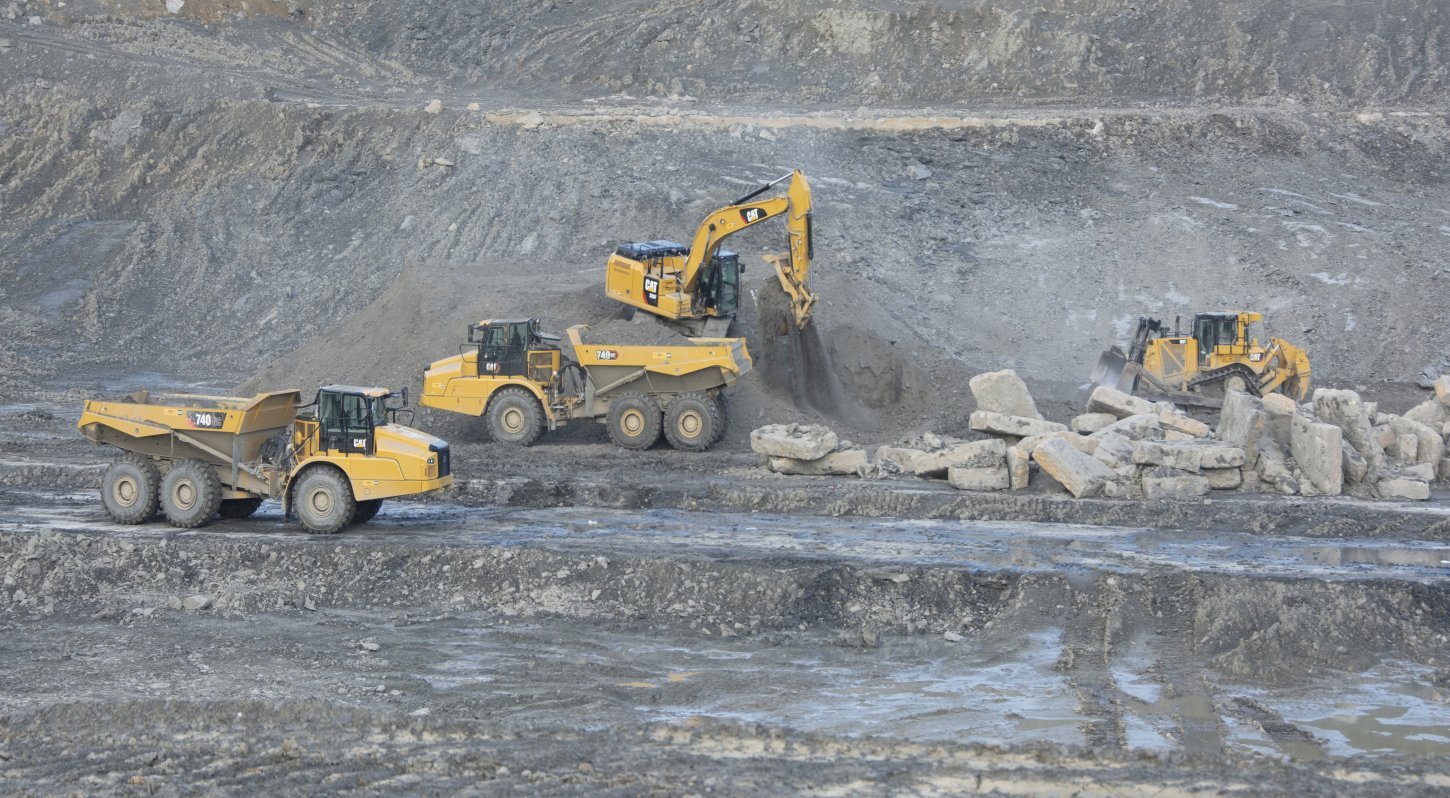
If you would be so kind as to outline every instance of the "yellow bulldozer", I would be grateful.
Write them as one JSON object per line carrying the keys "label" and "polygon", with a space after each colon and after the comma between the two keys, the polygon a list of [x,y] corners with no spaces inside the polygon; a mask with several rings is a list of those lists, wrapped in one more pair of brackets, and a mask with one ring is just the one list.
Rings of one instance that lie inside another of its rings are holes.
{"label": "yellow bulldozer", "polygon": [[1311,368],[1306,351],[1277,337],[1270,337],[1266,346],[1252,336],[1250,327],[1263,321],[1261,313],[1245,311],[1225,311],[1196,314],[1190,331],[1171,330],[1158,319],[1140,317],[1127,353],[1115,345],[1102,354],[1093,372],[1092,383],[1182,404],[1213,407],[1220,405],[1224,394],[1235,390],[1259,396],[1277,392],[1302,402],[1309,393]]}
{"label": "yellow bulldozer", "polygon": [[[727,335],[739,307],[742,267],[736,254],[720,248],[724,240],[734,233],[783,214],[787,215],[788,252],[764,256],[776,271],[798,329],[809,321],[816,298],[809,290],[809,273],[813,256],[811,188],[801,170],[795,170],[712,212],[698,227],[690,245],[661,240],[621,244],[607,261],[606,296],[652,315],[689,336],[720,337]],[[763,199],[756,198],[789,180],[785,193]]]}
{"label": "yellow bulldozer", "polygon": [[109,515],[123,525],[148,521],[160,510],[175,527],[201,527],[217,516],[234,519],[250,517],[267,497],[282,499],[285,515],[295,515],[309,532],[334,533],[372,519],[386,499],[441,490],[452,484],[448,443],[396,422],[407,401],[406,388],[398,403],[386,389],[331,385],[320,388],[314,401],[306,406],[297,390],[264,393],[248,398],[139,392],[122,399],[86,401],[77,427],[90,442],[115,446],[126,453],[109,467],[102,478],[101,499]]}
{"label": "yellow bulldozer", "polygon": [[627,449],[648,449],[663,435],[676,450],[700,452],[722,439],[728,422],[723,392],[753,367],[743,338],[693,338],[669,345],[627,345],[587,342],[588,325],[574,325],[567,330],[568,343],[562,346],[560,337],[542,332],[538,319],[487,320],[469,327],[465,351],[426,366],[420,405],[484,418],[491,436],[496,442],[529,446],[545,431],[560,428],[572,420],[591,419],[605,423],[612,441]]}

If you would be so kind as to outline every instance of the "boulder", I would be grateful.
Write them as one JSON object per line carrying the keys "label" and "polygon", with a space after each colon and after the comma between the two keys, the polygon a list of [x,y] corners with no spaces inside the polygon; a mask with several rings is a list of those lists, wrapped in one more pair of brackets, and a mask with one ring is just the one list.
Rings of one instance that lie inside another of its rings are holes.
{"label": "boulder", "polygon": [[1006,462],[1009,474],[1010,490],[1023,490],[1029,486],[1030,478],[1030,465],[1031,453],[1018,446],[1012,446],[1007,449]]}
{"label": "boulder", "polygon": [[1140,480],[1120,477],[1109,481],[1103,485],[1102,495],[1108,498],[1119,499],[1140,499],[1144,497]]}
{"label": "boulder", "polygon": [[1118,417],[1110,413],[1085,413],[1074,417],[1069,424],[1071,430],[1083,435],[1090,435],[1104,428],[1118,420]]}
{"label": "boulder", "polygon": [[952,467],[948,469],[948,480],[952,486],[960,490],[983,491],[1008,490],[1011,485],[1009,470],[1005,464],[992,467]]}
{"label": "boulder", "polygon": [[1364,480],[1368,471],[1368,464],[1360,454],[1346,441],[1342,441],[1341,447],[1342,471],[1345,483],[1351,485],[1358,484]]}
{"label": "boulder", "polygon": [[1450,375],[1443,375],[1436,379],[1433,386],[1434,394],[1437,401],[1450,408]]}
{"label": "boulder", "polygon": [[1278,393],[1270,393],[1261,398],[1264,411],[1276,415],[1295,415],[1297,408],[1295,402],[1286,395]]}
{"label": "boulder", "polygon": [[1314,412],[1320,421],[1338,426],[1341,430],[1344,438],[1367,463],[1372,470],[1383,466],[1385,458],[1383,448],[1374,441],[1367,413],[1358,395],[1354,391],[1325,389],[1314,390],[1313,400]]}
{"label": "boulder", "polygon": [[1256,397],[1240,392],[1231,392],[1225,396],[1220,412],[1217,434],[1219,440],[1247,448],[1250,441],[1260,429],[1263,406],[1262,401]]}
{"label": "boulder", "polygon": [[1275,491],[1285,495],[1294,495],[1300,493],[1300,483],[1289,468],[1287,452],[1271,439],[1262,439],[1256,469],[1259,479]]}
{"label": "boulder", "polygon": [[1180,500],[1201,498],[1209,492],[1210,486],[1208,479],[1200,474],[1191,473],[1167,467],[1158,467],[1144,473],[1141,481],[1143,496],[1146,500]]}
{"label": "boulder", "polygon": [[1375,493],[1379,498],[1389,500],[1410,500],[1419,501],[1428,500],[1430,496],[1429,482],[1411,477],[1400,476],[1383,479],[1375,484]]}
{"label": "boulder", "polygon": [[1143,441],[1134,441],[1133,446],[1133,462],[1140,465],[1164,466],[1187,472],[1198,472],[1201,467],[1201,450],[1196,446],[1163,442]]}
{"label": "boulder", "polygon": [[1115,433],[1108,433],[1097,439],[1100,443],[1093,455],[1110,468],[1116,468],[1133,465],[1134,442],[1121,434]]}
{"label": "boulder", "polygon": [[1404,468],[1403,475],[1428,482],[1433,482],[1436,477],[1436,471],[1434,465],[1422,463]]}
{"label": "boulder", "polygon": [[1264,396],[1261,400],[1266,421],[1265,429],[1280,445],[1287,447],[1291,445],[1292,431],[1291,421],[1297,413],[1297,407],[1293,401],[1283,394],[1271,394]]}
{"label": "boulder", "polygon": [[1445,482],[1450,481],[1450,457],[1446,457],[1441,460],[1438,466],[1437,476],[1440,481]]}
{"label": "boulder", "polygon": [[1090,437],[1099,438],[1108,434],[1116,434],[1121,435],[1131,440],[1160,440],[1164,438],[1164,432],[1156,414],[1141,414],[1123,418],[1094,433]]}
{"label": "boulder", "polygon": [[1200,468],[1205,469],[1214,469],[1237,468],[1244,466],[1248,461],[1246,450],[1239,446],[1220,443],[1201,443],[1197,445],[1200,453]]}
{"label": "boulder", "polygon": [[1106,386],[1099,386],[1093,390],[1089,397],[1087,411],[1091,413],[1109,413],[1121,419],[1136,415],[1156,415],[1160,410],[1155,403],[1130,395]]}
{"label": "boulder", "polygon": [[1007,415],[1041,420],[1042,418],[1025,384],[1014,370],[1003,370],[979,374],[969,379],[969,387],[976,402],[977,409]]}
{"label": "boulder", "polygon": [[969,416],[969,427],[975,431],[998,435],[1024,437],[1069,431],[1066,425],[1036,418],[1008,415],[992,411],[976,410]]}
{"label": "boulder", "polygon": [[1241,468],[1234,467],[1232,468],[1205,468],[1202,472],[1211,490],[1234,490],[1241,487],[1243,480],[1243,472]]}
{"label": "boulder", "polygon": [[915,460],[922,455],[927,454],[923,450],[896,446],[881,446],[876,449],[875,458],[878,464],[893,464],[899,471],[914,473]]}
{"label": "boulder", "polygon": [[974,468],[995,467],[1004,464],[1006,456],[1006,443],[999,438],[960,443],[934,452],[926,452],[916,457],[913,466],[913,474],[924,477],[944,477],[951,467]]}
{"label": "boulder", "polygon": [[1427,425],[1433,428],[1439,428],[1450,421],[1450,407],[1436,399],[1427,399],[1404,414],[1405,418]]}
{"label": "boulder", "polygon": [[1160,411],[1158,415],[1160,426],[1167,430],[1184,434],[1196,438],[1208,437],[1211,431],[1210,427],[1205,423],[1176,410],[1165,410]]}
{"label": "boulder", "polygon": [[796,460],[815,460],[823,457],[834,450],[839,442],[835,433],[827,427],[816,425],[779,424],[765,426],[752,431],[750,436],[752,450],[768,457],[788,458]]}
{"label": "boulder", "polygon": [[[1313,422],[1296,414],[1291,417],[1292,432],[1291,452],[1299,468],[1317,494],[1335,496],[1342,492],[1343,482],[1343,431],[1335,425]],[[1301,484],[1301,492],[1305,486]]]}
{"label": "boulder", "polygon": [[782,474],[812,476],[826,476],[857,475],[860,469],[867,465],[868,457],[864,449],[853,448],[829,453],[824,457],[808,460],[780,457],[769,457],[768,466],[771,471]]}
{"label": "boulder", "polygon": [[1087,454],[1093,454],[1101,441],[1097,439],[1085,436],[1069,431],[1051,433],[1046,435],[1035,435],[1020,439],[1015,445],[1022,448],[1030,455],[1040,443],[1048,439],[1059,439],[1064,441]]}
{"label": "boulder", "polygon": [[1419,441],[1418,437],[1412,433],[1399,434],[1390,429],[1389,439],[1390,443],[1386,448],[1387,454],[1396,461],[1403,464],[1413,464],[1418,462],[1418,451]]}
{"label": "boulder", "polygon": [[1079,450],[1065,441],[1055,438],[1046,440],[1037,446],[1032,456],[1044,472],[1078,498],[1096,495],[1102,490],[1103,485],[1115,476],[1112,470],[1094,457]]}
{"label": "boulder", "polygon": [[1423,423],[1399,416],[1391,416],[1387,425],[1399,436],[1409,434],[1415,436],[1417,440],[1415,462],[1436,465],[1445,453],[1445,441],[1437,426],[1433,428]]}

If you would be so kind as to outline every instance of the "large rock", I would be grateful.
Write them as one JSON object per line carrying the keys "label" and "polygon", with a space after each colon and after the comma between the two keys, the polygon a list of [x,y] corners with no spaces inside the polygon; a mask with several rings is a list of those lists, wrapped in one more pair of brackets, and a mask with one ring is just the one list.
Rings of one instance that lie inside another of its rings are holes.
{"label": "large rock", "polygon": [[1106,386],[1099,386],[1093,390],[1089,397],[1087,411],[1092,412],[1110,413],[1121,419],[1136,415],[1157,415],[1159,408],[1155,403],[1125,393]]}
{"label": "large rock", "polygon": [[759,428],[751,432],[751,446],[754,451],[768,457],[780,457],[798,460],[815,460],[823,457],[835,449],[840,441],[830,428],[818,425],[778,424]]}
{"label": "large rock", "polygon": [[1163,409],[1158,414],[1160,426],[1167,430],[1178,432],[1196,438],[1202,438],[1210,436],[1211,429],[1207,424],[1191,417],[1177,410]]}
{"label": "large rock", "polygon": [[1388,433],[1386,437],[1389,442],[1385,449],[1390,458],[1402,464],[1413,464],[1418,462],[1418,455],[1419,441],[1418,437],[1412,433],[1397,433],[1387,426]]}
{"label": "large rock", "polygon": [[1436,400],[1440,402],[1448,408],[1450,408],[1450,375],[1445,375],[1437,378],[1433,386],[1434,393]]}
{"label": "large rock", "polygon": [[1030,453],[1019,446],[1008,447],[1006,458],[1006,463],[1009,474],[1010,490],[1023,490],[1029,486],[1031,474],[1030,469]]}
{"label": "large rock", "polygon": [[1035,435],[1020,439],[1016,445],[1030,455],[1041,442],[1050,439],[1059,439],[1064,441],[1087,454],[1093,454],[1100,443],[1099,439],[1081,435],[1070,431],[1052,433],[1045,435]]}
{"label": "large rock", "polygon": [[1404,414],[1405,418],[1427,425],[1433,428],[1439,428],[1450,421],[1450,407],[1437,399],[1429,399],[1419,404]]}
{"label": "large rock", "polygon": [[1110,413],[1085,413],[1074,417],[1069,425],[1073,431],[1083,435],[1089,435],[1103,429],[1118,420],[1117,416]]}
{"label": "large rock", "polygon": [[1241,487],[1243,479],[1243,472],[1241,468],[1206,468],[1202,472],[1211,490],[1234,490]]}
{"label": "large rock", "polygon": [[1259,449],[1256,469],[1260,480],[1265,483],[1273,490],[1285,495],[1294,495],[1300,493],[1300,483],[1288,466],[1288,454],[1273,439],[1263,438]]}
{"label": "large rock", "polygon": [[1201,467],[1201,451],[1199,447],[1191,445],[1149,441],[1134,441],[1133,446],[1133,462],[1140,465],[1164,466],[1187,472],[1198,472]]}
{"label": "large rock", "polygon": [[1342,453],[1342,471],[1345,483],[1353,486],[1363,481],[1368,473],[1368,464],[1360,454],[1346,441],[1342,441],[1341,449]]}
{"label": "large rock", "polygon": [[1084,453],[1063,440],[1053,438],[1043,441],[1033,453],[1033,458],[1044,472],[1078,498],[1097,495],[1105,483],[1114,478],[1114,472],[1093,456]]}
{"label": "large rock", "polygon": [[969,379],[969,387],[976,402],[977,409],[1007,415],[1041,420],[1042,418],[1025,384],[1012,369],[979,374]]}
{"label": "large rock", "polygon": [[817,476],[857,475],[869,461],[865,450],[854,448],[829,453],[823,457],[811,460],[805,460],[781,457],[771,457],[768,462],[769,469],[777,473],[792,475]]}
{"label": "large rock", "polygon": [[1380,498],[1390,500],[1410,500],[1419,501],[1428,500],[1430,496],[1429,484],[1425,480],[1401,476],[1383,479],[1375,484],[1375,492]]}
{"label": "large rock", "polygon": [[1007,445],[1001,439],[988,439],[957,444],[935,452],[924,452],[916,458],[912,469],[916,475],[924,477],[945,477],[948,469],[953,467],[972,468],[996,467],[1005,463]]}
{"label": "large rock", "polygon": [[1314,413],[1322,422],[1335,425],[1341,429],[1344,438],[1367,463],[1372,471],[1383,467],[1385,460],[1383,448],[1375,441],[1367,413],[1359,396],[1354,391],[1319,388],[1314,391],[1313,398]]}
{"label": "large rock", "polygon": [[1134,464],[1134,442],[1121,434],[1115,433],[1108,433],[1097,439],[1099,444],[1093,455],[1110,468],[1117,468]]}
{"label": "large rock", "polygon": [[981,491],[1007,490],[1011,485],[1009,470],[1005,464],[1000,466],[979,468],[961,467],[951,467],[948,471],[948,480],[952,486],[960,490]]}
{"label": "large rock", "polygon": [[1200,443],[1196,446],[1200,452],[1200,468],[1205,469],[1239,468],[1247,464],[1248,460],[1246,451],[1243,447],[1222,443]]}
{"label": "large rock", "polygon": [[890,464],[895,466],[897,470],[903,472],[914,473],[915,465],[917,458],[925,454],[924,450],[895,446],[881,446],[876,449],[876,460],[878,464]]}
{"label": "large rock", "polygon": [[1245,393],[1236,391],[1226,394],[1220,413],[1217,434],[1219,440],[1247,448],[1251,440],[1260,431],[1263,406],[1261,399]]}
{"label": "large rock", "polygon": [[991,434],[1019,437],[1024,437],[1069,431],[1066,425],[1041,419],[1009,415],[990,411],[976,410],[969,416],[969,427],[975,431]]}
{"label": "large rock", "polygon": [[1266,420],[1266,430],[1280,444],[1287,447],[1291,445],[1292,432],[1292,420],[1297,414],[1297,405],[1285,395],[1272,393],[1264,396],[1261,400]]}
{"label": "large rock", "polygon": [[1148,500],[1180,500],[1201,498],[1210,491],[1210,482],[1205,476],[1167,467],[1156,467],[1144,473],[1141,481],[1144,498]]}
{"label": "large rock", "polygon": [[1110,434],[1116,434],[1121,435],[1131,440],[1160,440],[1164,438],[1165,434],[1156,414],[1139,414],[1120,419],[1112,424],[1093,433],[1090,437],[1100,437]]}
{"label": "large rock", "polygon": [[1412,435],[1417,439],[1415,462],[1435,465],[1445,455],[1445,445],[1444,438],[1437,427],[1433,428],[1423,423],[1399,416],[1390,416],[1388,423],[1391,429],[1398,435]]}
{"label": "large rock", "polygon": [[1440,461],[1437,472],[1438,480],[1444,482],[1450,482],[1450,457],[1445,457]]}
{"label": "large rock", "polygon": [[[1341,429],[1335,425],[1312,422],[1296,414],[1291,417],[1291,450],[1294,460],[1316,494],[1333,496],[1341,494],[1343,485],[1343,434]],[[1301,492],[1310,495],[1301,482]]]}

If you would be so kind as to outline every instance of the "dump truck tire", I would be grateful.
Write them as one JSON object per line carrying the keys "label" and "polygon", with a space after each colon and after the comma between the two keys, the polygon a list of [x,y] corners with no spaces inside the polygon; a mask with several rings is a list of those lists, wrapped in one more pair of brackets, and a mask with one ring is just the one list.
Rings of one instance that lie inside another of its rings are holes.
{"label": "dump truck tire", "polygon": [[299,520],[307,531],[318,534],[335,534],[350,524],[357,510],[357,504],[348,480],[340,471],[330,466],[316,466],[308,469],[300,478],[293,491],[291,504]]}
{"label": "dump truck tire", "polygon": [[215,470],[203,461],[195,459],[186,459],[174,464],[161,480],[160,503],[164,514],[172,525],[181,528],[196,528],[206,525],[218,514],[221,502],[222,487]]}
{"label": "dump truck tire", "polygon": [[711,440],[710,445],[712,446],[722,440],[727,431],[729,423],[729,415],[728,404],[726,398],[723,394],[718,394],[713,398],[717,405],[719,422]]}
{"label": "dump truck tire", "polygon": [[219,509],[220,516],[225,519],[244,519],[253,515],[263,502],[263,498],[257,497],[240,499],[225,499],[221,501]]}
{"label": "dump truck tire", "polygon": [[155,463],[150,459],[135,453],[127,453],[109,466],[102,479],[101,496],[108,515],[118,523],[130,525],[142,523],[153,518],[159,508],[159,490],[161,475]]}
{"label": "dump truck tire", "polygon": [[371,520],[379,511],[383,503],[383,499],[374,499],[370,500],[362,500],[357,502],[351,523],[357,525],[363,524]]}
{"label": "dump truck tire", "polygon": [[486,413],[489,432],[496,442],[529,447],[543,432],[543,414],[538,402],[532,394],[521,388],[506,388],[499,391],[490,402]]}
{"label": "dump truck tire", "polygon": [[658,441],[662,431],[662,413],[653,401],[641,394],[631,393],[623,396],[611,406],[606,425],[610,436],[614,443],[625,449],[638,450],[648,449]]}
{"label": "dump truck tire", "polygon": [[717,430],[723,425],[720,406],[712,397],[702,393],[692,392],[678,395],[667,408],[664,429],[665,436],[674,448],[681,451],[696,452],[703,451],[711,445]]}

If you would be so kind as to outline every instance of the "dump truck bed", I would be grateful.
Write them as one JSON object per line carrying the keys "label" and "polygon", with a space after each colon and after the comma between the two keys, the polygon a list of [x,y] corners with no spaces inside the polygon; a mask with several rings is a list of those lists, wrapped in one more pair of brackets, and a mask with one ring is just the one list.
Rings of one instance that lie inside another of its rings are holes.
{"label": "dump truck bed", "polygon": [[119,428],[128,426],[139,436],[166,434],[171,431],[203,431],[216,433],[245,434],[286,427],[292,424],[302,400],[300,390],[260,393],[250,398],[213,396],[190,394],[152,394],[144,390],[120,400],[89,400],[85,402],[81,424],[83,430],[87,425],[87,417],[92,417],[93,422]]}
{"label": "dump truck bed", "polygon": [[752,363],[743,338],[690,338],[679,344],[626,345],[585,343],[582,336],[588,329],[587,325],[576,325],[566,330],[576,359],[586,369],[626,367],[663,375],[680,376],[711,368],[719,368],[731,383],[751,370]]}

